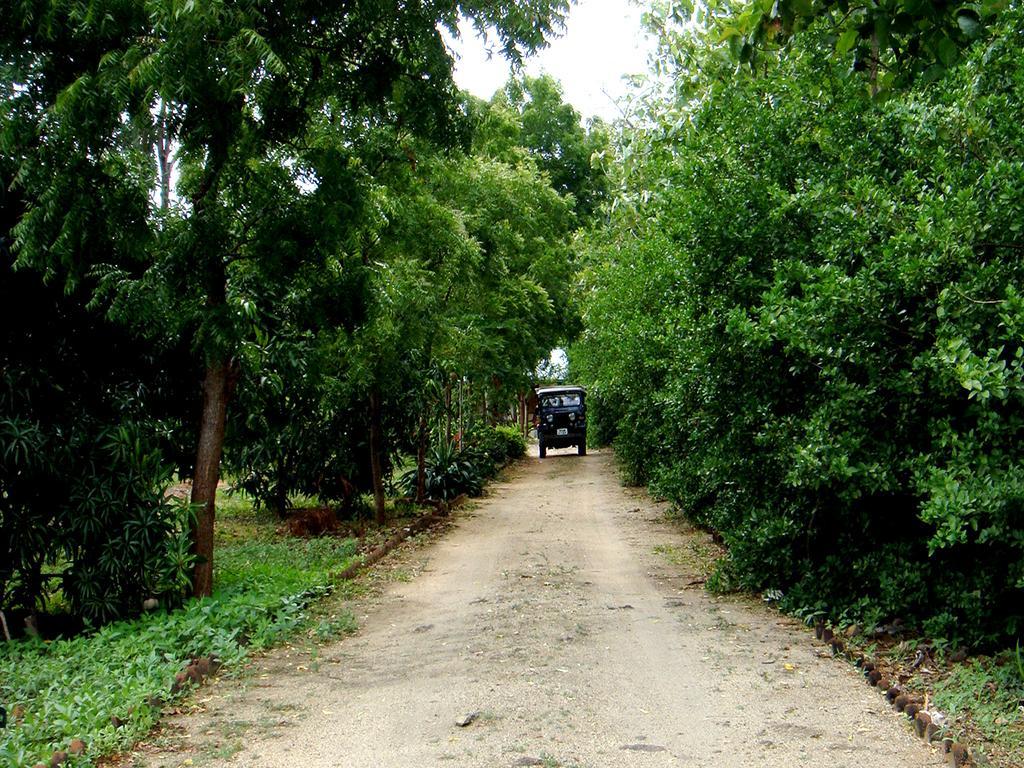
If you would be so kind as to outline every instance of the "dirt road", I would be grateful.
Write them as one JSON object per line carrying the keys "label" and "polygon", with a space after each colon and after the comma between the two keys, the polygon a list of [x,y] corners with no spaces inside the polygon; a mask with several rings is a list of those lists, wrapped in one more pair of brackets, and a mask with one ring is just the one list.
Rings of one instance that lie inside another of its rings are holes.
{"label": "dirt road", "polygon": [[[252,767],[381,768],[560,766],[623,768],[634,766],[820,766],[857,768],[944,765],[938,754],[912,737],[907,726],[846,662],[821,657],[807,630],[750,600],[715,600],[695,585],[687,554],[700,555],[704,535],[664,522],[663,509],[638,492],[621,488],[609,453],[581,457],[558,451],[520,466],[435,544],[410,556],[423,566],[411,581],[391,585],[364,613],[359,634],[321,649],[315,665],[272,655],[248,684],[227,682],[207,695],[207,712],[177,724],[186,730],[174,742],[196,745],[186,752],[160,751],[137,755],[138,762],[153,766],[209,763]],[[455,723],[469,714],[475,718],[463,728]],[[665,551],[684,555],[673,565]]]}

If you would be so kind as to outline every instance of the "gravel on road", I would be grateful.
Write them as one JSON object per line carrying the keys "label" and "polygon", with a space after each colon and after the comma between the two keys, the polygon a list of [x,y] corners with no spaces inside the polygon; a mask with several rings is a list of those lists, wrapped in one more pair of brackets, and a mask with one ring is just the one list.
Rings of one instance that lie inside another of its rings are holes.
{"label": "gravel on road", "polygon": [[544,461],[532,456],[512,468],[479,504],[458,513],[450,530],[431,545],[403,553],[415,577],[391,585],[358,607],[361,628],[357,635],[320,647],[316,664],[302,663],[283,649],[264,658],[254,674],[198,693],[203,711],[170,722],[163,743],[135,753],[134,763],[147,766],[230,765],[251,768],[386,768],[556,766],[588,768],[790,766],[857,768],[945,765],[936,748],[924,745],[847,662],[830,658],[808,629],[749,598],[717,598],[706,593],[684,558],[666,558],[662,552],[700,551],[708,535],[665,518],[665,508],[638,490],[621,487],[611,452],[601,451],[582,457],[553,450]]}

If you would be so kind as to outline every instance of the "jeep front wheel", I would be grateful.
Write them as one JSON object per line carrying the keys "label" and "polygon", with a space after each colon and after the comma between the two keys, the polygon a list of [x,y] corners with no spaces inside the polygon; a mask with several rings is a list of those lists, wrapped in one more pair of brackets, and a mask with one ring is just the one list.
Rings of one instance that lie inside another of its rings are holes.
{"label": "jeep front wheel", "polygon": [[539,441],[539,457],[542,459],[546,457],[546,447],[543,441]]}

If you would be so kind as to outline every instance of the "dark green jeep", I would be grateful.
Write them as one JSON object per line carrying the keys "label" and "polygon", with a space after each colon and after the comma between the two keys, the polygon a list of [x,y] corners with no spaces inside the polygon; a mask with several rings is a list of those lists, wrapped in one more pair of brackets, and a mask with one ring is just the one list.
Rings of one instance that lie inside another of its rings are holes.
{"label": "dark green jeep", "polygon": [[535,419],[540,458],[544,458],[548,448],[561,448],[577,446],[579,455],[586,455],[586,427],[585,390],[577,386],[560,386],[537,389],[538,402]]}

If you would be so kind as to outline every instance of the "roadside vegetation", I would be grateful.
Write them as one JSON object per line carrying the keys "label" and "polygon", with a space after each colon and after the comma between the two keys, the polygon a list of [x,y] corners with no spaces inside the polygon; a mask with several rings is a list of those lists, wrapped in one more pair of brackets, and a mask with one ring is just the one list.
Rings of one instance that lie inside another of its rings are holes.
{"label": "roadside vegetation", "polygon": [[618,195],[608,226],[589,235],[583,285],[584,331],[569,353],[574,378],[590,388],[593,432],[614,444],[628,481],[646,484],[723,541],[727,551],[711,584],[778,596],[785,610],[841,626],[901,627],[901,638],[937,658],[962,657],[961,648],[994,659],[956,667],[934,694],[936,704],[972,714],[992,739],[1020,733],[1024,682],[1012,659],[1024,628],[1024,410],[1023,198],[1024,160],[1024,71],[1019,53],[1024,21],[1020,7],[965,6],[958,10],[897,4],[842,7],[780,3],[730,7],[691,18],[677,6],[659,5],[649,19],[663,42],[658,68],[672,77],[638,95],[629,126],[618,135]]}
{"label": "roadside vegetation", "polygon": [[1024,387],[1024,305],[1020,301],[1024,162],[1024,72],[1018,54],[1024,16],[1014,7],[940,71],[885,91],[837,51],[834,28],[814,23],[788,45],[741,71],[699,27],[665,25],[665,66],[675,74],[670,94],[654,94],[639,106],[647,122],[623,133],[623,195],[609,226],[591,235],[584,298],[585,329],[570,358],[576,375],[591,387],[595,427],[614,443],[630,480],[646,483],[724,539],[729,555],[720,565],[728,581],[743,588],[780,590],[788,607],[872,625],[899,617],[941,645],[991,649],[1015,645],[1024,622],[1024,486],[1021,482]]}
{"label": "roadside vegetation", "polygon": [[969,654],[963,649],[954,649],[935,644],[925,637],[898,624],[887,624],[876,627],[847,626],[847,653],[855,658],[861,655],[870,660],[890,689],[895,685],[900,692],[920,703],[939,728],[935,739],[950,739],[968,745],[976,764],[1019,766],[1024,757],[1024,658],[1016,650]]}
{"label": "roadside vegetation", "polygon": [[[150,726],[183,663],[213,655],[228,665],[299,630],[328,635],[349,625],[344,616],[310,627],[307,609],[351,558],[369,518],[382,531],[398,510],[436,508],[481,490],[486,479],[525,450],[527,398],[552,347],[569,345],[572,377],[589,388],[589,435],[613,442],[629,481],[647,484],[724,544],[707,584],[773,594],[790,613],[840,626],[901,627],[899,642],[880,649],[897,660],[911,641],[949,673],[926,690],[981,738],[1017,750],[1024,709],[1024,668],[1019,652],[1024,617],[1024,197],[1024,13],[1016,4],[680,3],[652,2],[647,21],[662,43],[651,80],[641,79],[620,124],[583,123],[551,78],[517,76],[487,102],[458,92],[443,35],[464,14],[514,61],[538,49],[563,21],[568,1],[302,4],[15,2],[0,35],[0,391],[0,703],[9,713],[0,753],[12,766],[29,765],[80,737],[93,757],[125,746]],[[718,550],[665,553],[708,566]],[[284,539],[272,527],[332,537]],[[246,503],[221,498],[225,475]]]}
{"label": "roadside vegetation", "polygon": [[[565,13],[564,2],[530,3],[530,14],[504,3],[431,5],[433,14],[336,10],[330,15],[285,3],[269,17],[252,7],[143,10],[122,5],[81,14],[69,7],[21,13],[0,37],[3,83],[0,272],[0,602],[16,634],[38,614],[59,613],[97,625],[137,614],[149,598],[169,604],[212,593],[217,486],[224,473],[258,505],[286,519],[297,494],[352,518],[370,493],[377,524],[386,522],[391,477],[400,457],[411,457],[415,471],[403,488],[414,501],[473,491],[511,451],[491,425],[525,431],[525,398],[551,348],[579,329],[571,290],[575,232],[592,224],[606,193],[605,175],[589,158],[608,146],[608,131],[598,121],[586,127],[550,78],[514,78],[488,102],[460,93],[451,85],[451,59],[437,26],[453,26],[461,9],[492,31],[513,61],[538,48]],[[172,479],[186,481],[185,504],[167,496]],[[61,40],[90,52],[68,62]]]}
{"label": "roadside vegetation", "polygon": [[[442,27],[454,33],[463,13],[514,61],[539,48],[562,22],[567,2],[447,2],[386,8],[373,4],[154,4],[98,1],[86,3],[14,4],[0,38],[0,602],[5,631],[0,651],[0,703],[10,718],[0,737],[4,765],[32,765],[74,737],[85,741],[92,759],[142,734],[160,709],[146,698],[165,694],[186,660],[214,655],[227,665],[297,630],[307,606],[355,552],[346,535],[386,529],[390,518],[476,494],[501,465],[524,451],[525,402],[541,361],[579,329],[572,291],[576,233],[592,225],[606,197],[606,175],[589,158],[609,145],[605,125],[584,123],[552,79],[517,76],[487,102],[457,91]],[[226,476],[267,525],[325,539],[308,541],[241,529],[224,492]]]}
{"label": "roadside vegetation", "polygon": [[[357,500],[357,514],[345,525],[317,531],[317,537],[291,537],[289,524],[320,508],[306,506],[316,499],[292,498],[296,514],[284,522],[268,507],[258,507],[244,491],[236,491],[221,497],[217,536],[218,566],[213,596],[189,601],[180,607],[158,606],[137,618],[112,622],[98,627],[87,625],[84,632],[49,639],[37,636],[0,646],[0,699],[5,704],[10,722],[0,741],[0,765],[27,766],[49,761],[55,753],[68,753],[71,765],[91,765],[98,758],[129,749],[149,733],[166,709],[174,707],[210,674],[239,674],[248,658],[281,643],[321,643],[356,629],[356,621],[344,603],[361,592],[360,582],[339,581],[338,575],[390,535],[392,526],[375,527],[369,497]],[[458,471],[427,459],[428,498],[449,501],[460,495],[480,495],[487,480],[525,452],[525,442],[518,428],[475,425],[463,448],[451,447]],[[390,517],[397,526],[420,513],[408,498],[389,500]],[[75,756],[76,742],[85,750]],[[181,681],[194,667],[198,672]]]}
{"label": "roadside vegetation", "polygon": [[213,595],[172,610],[156,609],[138,618],[109,623],[90,632],[56,639],[29,638],[0,648],[0,691],[10,722],[0,741],[0,765],[19,766],[49,762],[54,752],[68,752],[74,740],[81,740],[85,753],[73,759],[72,765],[90,765],[96,757],[127,749],[151,730],[165,708],[188,693],[199,679],[175,686],[176,678],[194,659],[208,659],[202,677],[222,667],[226,673],[237,673],[246,657],[304,633],[313,641],[325,640],[355,628],[354,618],[332,601],[321,600],[337,588],[331,575],[343,569],[357,554],[357,541],[343,536],[295,540],[277,532],[278,521],[269,514],[254,511],[250,502],[234,497],[222,509],[219,568]]}

